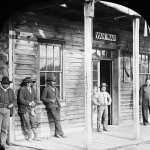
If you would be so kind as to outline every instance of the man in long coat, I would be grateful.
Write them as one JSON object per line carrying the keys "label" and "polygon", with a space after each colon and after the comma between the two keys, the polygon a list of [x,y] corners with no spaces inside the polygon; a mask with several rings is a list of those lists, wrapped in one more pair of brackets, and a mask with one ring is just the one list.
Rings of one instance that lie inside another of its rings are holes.
{"label": "man in long coat", "polygon": [[142,113],[143,121],[143,125],[148,125],[149,124],[148,119],[148,112],[150,112],[150,79],[146,79],[145,83],[147,83],[141,87],[140,90],[140,105],[142,105]]}
{"label": "man in long coat", "polygon": [[[37,103],[37,99],[35,91],[33,87],[32,88],[32,84],[33,80],[29,77],[26,77],[23,81],[23,85],[20,89],[18,97],[18,112],[20,116],[21,120],[21,122],[23,125],[24,131],[27,137],[25,138],[29,141],[34,140],[39,140],[37,136],[38,133],[37,132],[38,125],[36,113],[34,113],[34,108],[36,107]],[[32,132],[34,135],[34,137],[32,137]]]}
{"label": "man in long coat", "polygon": [[60,103],[59,101],[57,88],[54,86],[56,81],[56,79],[54,76],[47,79],[47,85],[44,89],[42,94],[41,99],[44,103],[45,104],[47,109],[51,114],[55,124],[55,134],[54,136],[58,138],[63,137],[64,137],[64,132],[63,134],[62,128],[60,122]]}

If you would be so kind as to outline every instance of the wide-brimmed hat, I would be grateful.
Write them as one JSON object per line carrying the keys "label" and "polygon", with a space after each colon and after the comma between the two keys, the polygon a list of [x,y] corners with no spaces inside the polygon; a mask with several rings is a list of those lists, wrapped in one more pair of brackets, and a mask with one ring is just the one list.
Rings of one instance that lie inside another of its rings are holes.
{"label": "wide-brimmed hat", "polygon": [[107,87],[107,85],[104,81],[102,84],[101,82],[100,88],[105,87]]}
{"label": "wide-brimmed hat", "polygon": [[51,81],[56,82],[56,77],[55,76],[51,76],[47,78],[46,82],[53,82]]}
{"label": "wide-brimmed hat", "polygon": [[12,80],[11,82],[7,76],[4,76],[2,79],[1,84],[8,84],[12,83]]}
{"label": "wide-brimmed hat", "polygon": [[34,80],[30,78],[32,77],[27,77],[25,78],[24,78],[22,82],[25,83],[33,83],[37,81]]}

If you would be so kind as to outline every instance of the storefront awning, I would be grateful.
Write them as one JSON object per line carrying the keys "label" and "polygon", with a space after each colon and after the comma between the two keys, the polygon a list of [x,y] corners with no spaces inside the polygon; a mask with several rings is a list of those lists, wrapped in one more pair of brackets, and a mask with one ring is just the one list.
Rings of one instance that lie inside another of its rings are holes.
{"label": "storefront awning", "polygon": [[103,1],[98,1],[101,3],[107,6],[115,9],[119,11],[128,15],[134,16],[141,17],[141,15],[131,9],[121,5],[109,2]]}

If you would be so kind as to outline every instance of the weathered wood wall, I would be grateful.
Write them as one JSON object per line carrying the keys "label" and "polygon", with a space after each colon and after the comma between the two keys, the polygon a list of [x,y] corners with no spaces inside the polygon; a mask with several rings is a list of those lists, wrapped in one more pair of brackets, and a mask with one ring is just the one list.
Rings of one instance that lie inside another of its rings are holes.
{"label": "weathered wood wall", "polygon": [[[129,63],[131,66],[131,73],[132,71],[132,50],[133,52],[132,43],[132,33],[130,32],[125,31],[121,31],[119,35],[120,39],[119,37],[118,47],[121,52],[120,61],[120,77],[121,75],[120,82],[120,104],[119,108],[120,112],[119,117],[119,122],[120,124],[124,124],[127,123],[128,125],[130,121],[132,124],[133,118],[133,91],[132,78],[132,74],[130,74],[130,78],[126,77],[125,82],[123,79],[123,55],[124,51],[126,53],[125,56],[126,56],[128,61],[130,61],[129,57],[130,58],[131,56],[131,62],[126,62]],[[143,37],[142,33],[140,33],[140,53],[150,53],[150,38],[148,37]],[[140,111],[140,121],[142,117],[141,116],[141,108]],[[129,69],[128,67],[127,69]],[[143,82],[142,84],[144,84]]]}
{"label": "weathered wood wall", "polygon": [[[55,18],[51,16],[47,17],[41,16],[25,16],[25,25],[17,25],[15,29],[16,33],[23,32],[28,32],[33,34],[33,38],[29,38],[19,37],[15,39],[13,52],[14,58],[14,75],[13,73],[16,92],[18,89],[22,79],[27,76],[31,76],[37,80],[37,84],[36,87],[39,92],[39,76],[38,55],[38,45],[37,38],[55,39],[56,40],[64,41],[63,48],[63,89],[64,101],[66,101],[66,105],[62,107],[61,113],[61,117],[63,128],[74,127],[80,127],[84,125],[84,111],[85,107],[84,102],[84,40],[83,25],[82,23],[72,22],[58,18]],[[120,89],[118,89],[117,84],[119,83],[115,83],[115,96],[121,99],[115,99],[115,103],[119,107],[115,114],[119,113],[119,117],[115,122],[123,123],[133,120],[133,109],[132,86],[132,81],[127,83],[120,80]],[[122,31],[115,29],[110,28],[106,32],[112,31],[117,34],[117,45],[113,45],[112,44],[113,48],[109,45],[104,45],[104,42],[96,43],[96,47],[100,46],[100,48],[111,48],[121,52],[124,51],[132,52],[132,34],[126,31]],[[39,127],[40,136],[46,137],[53,133],[52,130],[50,131],[48,118],[45,109],[44,105],[40,104],[38,112],[39,113],[40,129]],[[22,136],[20,125],[20,120],[17,114],[16,116],[15,121],[15,139],[19,139],[23,137]],[[149,51],[150,45],[148,41],[143,43],[144,38],[140,38],[140,51],[145,50]],[[117,56],[115,59],[115,64],[119,66],[118,63]],[[39,29],[43,31],[44,37],[40,34]],[[105,32],[105,29],[104,27],[102,31]],[[121,61],[120,62],[120,66],[122,66]],[[119,58],[122,59],[122,56]],[[120,94],[120,97],[117,95]],[[122,68],[117,69],[123,69]]]}
{"label": "weathered wood wall", "polygon": [[7,27],[8,29],[8,24],[6,24],[6,25],[3,29],[3,30],[0,34],[0,82],[3,76],[9,76],[8,73],[8,69],[9,55],[9,51],[8,46],[9,48],[8,44],[9,45],[8,35],[8,31]]}
{"label": "weathered wood wall", "polygon": [[[63,128],[82,127],[84,123],[84,67],[83,36],[83,25],[76,23],[72,23],[68,21],[63,21],[63,20],[50,17],[51,18],[46,18],[46,22],[37,22],[40,24],[37,26],[34,25],[34,22],[30,22],[30,26],[28,23],[25,25],[16,27],[15,30],[18,35],[15,41],[14,50],[14,69],[15,89],[18,90],[20,84],[22,79],[27,76],[31,76],[38,80],[39,69],[38,62],[38,45],[37,38],[44,38],[39,34],[39,29],[41,29],[45,35],[45,39],[56,39],[61,41],[65,41],[63,45],[63,86],[64,100],[67,104],[61,108],[61,117]],[[49,135],[53,134],[53,123],[51,123],[51,128],[50,130],[47,114],[45,108],[43,104],[41,104],[38,111],[39,115],[39,119],[40,125],[39,130],[40,136],[44,137],[48,137]],[[21,133],[20,122],[18,115],[16,115],[15,124],[15,138],[18,139],[23,138]],[[28,32],[33,33],[34,37],[30,38],[30,39],[19,36],[18,32]],[[37,91],[39,91],[39,85],[37,85]],[[26,19],[28,20],[28,16]]]}

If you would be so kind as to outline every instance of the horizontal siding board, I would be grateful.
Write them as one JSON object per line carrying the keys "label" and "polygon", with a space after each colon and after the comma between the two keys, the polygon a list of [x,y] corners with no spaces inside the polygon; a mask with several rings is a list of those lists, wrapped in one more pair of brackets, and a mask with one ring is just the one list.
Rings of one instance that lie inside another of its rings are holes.
{"label": "horizontal siding board", "polygon": [[121,83],[120,94],[120,122],[121,122],[129,120],[133,120],[133,97],[132,90],[133,92],[132,85],[130,84]]}
{"label": "horizontal siding board", "polygon": [[35,55],[36,50],[34,49],[31,50],[27,49],[21,50],[23,49],[15,49],[14,52],[16,54],[21,54],[30,55],[28,56],[33,55],[31,56]]}
{"label": "horizontal siding board", "polygon": [[29,69],[25,69],[27,70],[15,70],[15,74],[20,75],[20,74],[25,75],[32,75],[36,73],[36,70],[32,69],[33,70]]}
{"label": "horizontal siding board", "polygon": [[30,70],[28,69],[32,70],[36,70],[36,69],[35,65],[31,64],[30,65],[26,64],[20,65],[22,64],[16,64],[15,67],[16,70]]}
{"label": "horizontal siding board", "polygon": [[19,39],[18,41],[16,38],[16,45],[25,45],[26,46],[27,45],[31,47],[34,47],[35,43],[35,42],[27,40],[29,41],[26,40],[23,40]]}
{"label": "horizontal siding board", "polygon": [[15,62],[16,60],[20,60],[24,61],[27,60],[31,62],[35,62],[36,61],[36,57],[34,55],[32,56],[33,55],[23,54],[15,54],[14,58]]}
{"label": "horizontal siding board", "polygon": [[[63,90],[65,94],[66,98],[66,106],[63,107],[61,111],[61,119],[68,123],[68,125],[74,124],[83,123],[84,119],[84,105],[85,107],[84,100],[84,52],[82,51],[84,48],[83,34],[83,28],[81,29],[77,27],[77,29],[75,24],[71,27],[67,27],[70,25],[65,25],[61,22],[60,25],[55,26],[53,21],[51,22],[53,23],[48,26],[50,27],[42,25],[42,28],[48,39],[49,38],[54,38],[55,34],[55,38],[62,39],[66,40],[63,46],[64,50],[63,51],[63,77],[64,85]],[[23,78],[27,76],[26,71],[36,78],[37,68],[36,69],[37,50],[36,43],[33,42],[29,44],[26,42],[28,41],[18,40],[16,46],[14,50],[15,58],[14,56],[15,66],[15,73],[14,77],[15,81],[15,85],[18,86],[20,82]],[[44,107],[40,108],[41,112],[40,117],[40,121],[44,128],[43,122],[45,122],[45,124],[48,128],[48,122],[47,113]],[[38,30],[34,26],[33,31],[35,35],[40,37]],[[26,28],[27,29],[22,29],[25,31],[30,30]],[[17,118],[19,124],[20,121],[19,118]],[[78,30],[82,30],[82,31],[76,31]]]}

